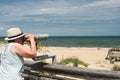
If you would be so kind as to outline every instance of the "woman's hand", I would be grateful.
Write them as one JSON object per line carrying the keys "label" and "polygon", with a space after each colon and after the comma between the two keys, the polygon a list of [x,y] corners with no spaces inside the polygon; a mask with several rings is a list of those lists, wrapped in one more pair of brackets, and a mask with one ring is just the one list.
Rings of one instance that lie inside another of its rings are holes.
{"label": "woman's hand", "polygon": [[26,37],[27,38],[26,41],[30,41],[30,42],[34,40],[34,35],[32,34],[27,34]]}
{"label": "woman's hand", "polygon": [[35,43],[36,43],[34,39],[34,35],[32,34],[27,34],[29,35],[25,35],[27,36],[27,40],[25,40],[30,42],[30,48],[29,49],[20,44],[16,43],[14,43],[12,50],[14,52],[21,56],[29,58],[35,57],[37,54],[36,55],[37,51],[36,53],[36,47]]}

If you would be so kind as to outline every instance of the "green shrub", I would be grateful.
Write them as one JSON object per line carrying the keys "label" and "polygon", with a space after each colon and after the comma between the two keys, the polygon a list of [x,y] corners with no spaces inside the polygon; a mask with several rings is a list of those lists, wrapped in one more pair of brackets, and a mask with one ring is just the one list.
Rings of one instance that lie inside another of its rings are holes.
{"label": "green shrub", "polygon": [[114,65],[112,69],[114,71],[120,71],[120,66],[118,65]]}
{"label": "green shrub", "polygon": [[73,63],[73,66],[78,67],[78,65],[82,65],[86,67],[88,67],[89,64],[82,61],[76,58],[68,58],[64,60],[63,60],[57,64],[59,64],[66,65],[70,63]]}

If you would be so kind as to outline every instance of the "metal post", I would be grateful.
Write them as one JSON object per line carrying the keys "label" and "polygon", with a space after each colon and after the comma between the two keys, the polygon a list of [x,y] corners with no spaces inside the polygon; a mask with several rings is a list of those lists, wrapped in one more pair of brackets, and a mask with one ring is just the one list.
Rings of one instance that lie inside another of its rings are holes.
{"label": "metal post", "polygon": [[56,64],[56,56],[55,54],[52,58],[52,64]]}

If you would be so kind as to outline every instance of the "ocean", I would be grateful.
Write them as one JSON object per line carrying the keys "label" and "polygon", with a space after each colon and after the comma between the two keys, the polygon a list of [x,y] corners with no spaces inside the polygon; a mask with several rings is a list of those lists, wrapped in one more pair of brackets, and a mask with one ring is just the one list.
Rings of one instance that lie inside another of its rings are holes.
{"label": "ocean", "polygon": [[[43,40],[39,41],[41,42],[43,46],[47,46],[62,47],[120,47],[120,36],[49,36],[48,39]],[[3,40],[4,38],[5,37],[0,37],[0,40]]]}
{"label": "ocean", "polygon": [[52,36],[47,39],[40,42],[42,43],[42,44],[46,46],[54,46],[58,47],[56,46],[65,47],[120,47],[120,36]]}

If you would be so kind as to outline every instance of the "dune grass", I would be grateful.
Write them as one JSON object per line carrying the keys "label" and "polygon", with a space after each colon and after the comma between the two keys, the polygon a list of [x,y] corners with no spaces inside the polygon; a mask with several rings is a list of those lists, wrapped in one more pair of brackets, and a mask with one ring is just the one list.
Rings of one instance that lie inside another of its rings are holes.
{"label": "dune grass", "polygon": [[120,71],[120,65],[114,65],[112,68],[113,71]]}
{"label": "dune grass", "polygon": [[89,64],[82,61],[76,58],[67,58],[63,60],[58,63],[59,64],[64,65],[68,65],[66,64],[72,63],[74,67],[79,67],[77,66],[81,65],[85,67],[88,67]]}

